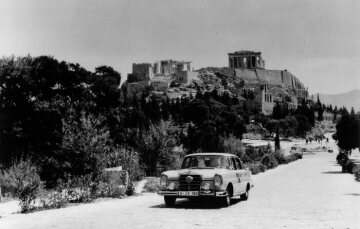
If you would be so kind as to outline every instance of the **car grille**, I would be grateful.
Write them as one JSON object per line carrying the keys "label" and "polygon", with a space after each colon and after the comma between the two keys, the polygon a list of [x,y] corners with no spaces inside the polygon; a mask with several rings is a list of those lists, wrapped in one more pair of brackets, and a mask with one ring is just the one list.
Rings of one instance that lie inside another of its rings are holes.
{"label": "car grille", "polygon": [[[179,191],[199,191],[200,189],[201,184],[202,180],[201,176],[199,175],[180,175],[179,180]],[[186,180],[186,178],[187,176],[191,176],[193,178],[192,182],[188,183]]]}

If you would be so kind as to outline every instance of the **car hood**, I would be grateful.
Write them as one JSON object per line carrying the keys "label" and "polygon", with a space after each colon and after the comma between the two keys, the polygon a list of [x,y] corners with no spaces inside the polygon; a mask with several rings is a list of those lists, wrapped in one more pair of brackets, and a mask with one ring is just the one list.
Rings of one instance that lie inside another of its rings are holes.
{"label": "car hood", "polygon": [[221,174],[225,172],[226,170],[227,169],[214,168],[210,169],[188,169],[174,170],[168,171],[161,173],[167,175],[169,179],[176,180],[178,179],[180,175],[198,175],[202,176],[203,179],[213,179],[214,175],[217,174]]}

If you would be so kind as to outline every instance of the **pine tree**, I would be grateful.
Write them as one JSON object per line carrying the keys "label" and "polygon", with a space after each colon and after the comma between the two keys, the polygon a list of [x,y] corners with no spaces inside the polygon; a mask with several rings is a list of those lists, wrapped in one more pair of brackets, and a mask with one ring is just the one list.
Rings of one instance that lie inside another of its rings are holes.
{"label": "pine tree", "polygon": [[355,116],[355,112],[353,107],[351,107],[351,109],[350,116],[354,117]]}
{"label": "pine tree", "polygon": [[279,130],[280,129],[279,126],[278,124],[276,129],[275,144],[275,150],[280,150],[280,145]]}
{"label": "pine tree", "polygon": [[163,120],[168,121],[170,117],[170,101],[168,97],[165,101],[163,101],[162,105],[161,109],[162,107],[161,111]]}
{"label": "pine tree", "polygon": [[273,112],[272,117],[275,119],[279,119],[283,118],[282,110],[280,104],[278,103],[277,102],[273,108]]}

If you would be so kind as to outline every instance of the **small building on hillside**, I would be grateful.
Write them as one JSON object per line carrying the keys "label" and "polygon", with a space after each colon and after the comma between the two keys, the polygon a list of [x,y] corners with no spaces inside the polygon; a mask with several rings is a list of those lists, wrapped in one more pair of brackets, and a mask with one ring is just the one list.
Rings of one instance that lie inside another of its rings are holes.
{"label": "small building on hillside", "polygon": [[260,89],[261,93],[257,96],[262,98],[260,98],[261,102],[261,107],[260,109],[263,114],[267,115],[271,115],[273,111],[274,103],[272,94],[269,92],[268,85],[266,84],[264,84],[260,86]]}
{"label": "small building on hillside", "polygon": [[248,68],[246,69],[260,68],[264,69],[265,67],[265,61],[263,60],[261,56],[261,52],[257,52],[251,51],[241,50],[243,51],[237,51],[232,53],[228,53],[229,63],[229,67],[232,68]]}
{"label": "small building on hillside", "polygon": [[148,80],[152,79],[154,76],[154,70],[152,64],[148,63],[133,63],[132,68],[132,73],[130,74],[128,74],[128,82],[136,82]]}
{"label": "small building on hillside", "polygon": [[191,61],[178,61],[170,59],[168,60],[164,60],[157,62],[155,62],[154,67],[155,71],[154,74],[157,75],[171,75],[173,76],[178,73],[182,71],[191,71]]}
{"label": "small building on hillside", "polygon": [[179,83],[183,84],[188,85],[194,80],[198,80],[198,72],[186,71],[181,71],[176,74],[176,81]]}

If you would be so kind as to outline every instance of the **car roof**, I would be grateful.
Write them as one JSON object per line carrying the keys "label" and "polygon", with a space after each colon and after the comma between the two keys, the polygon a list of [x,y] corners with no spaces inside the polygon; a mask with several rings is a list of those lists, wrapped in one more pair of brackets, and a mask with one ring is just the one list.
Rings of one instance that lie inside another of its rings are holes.
{"label": "car roof", "polygon": [[202,153],[195,153],[187,155],[186,154],[186,158],[188,156],[196,156],[200,155],[198,156],[203,155],[203,156],[206,155],[213,155],[228,156],[235,156],[236,158],[236,155],[227,153],[215,152],[204,152]]}

